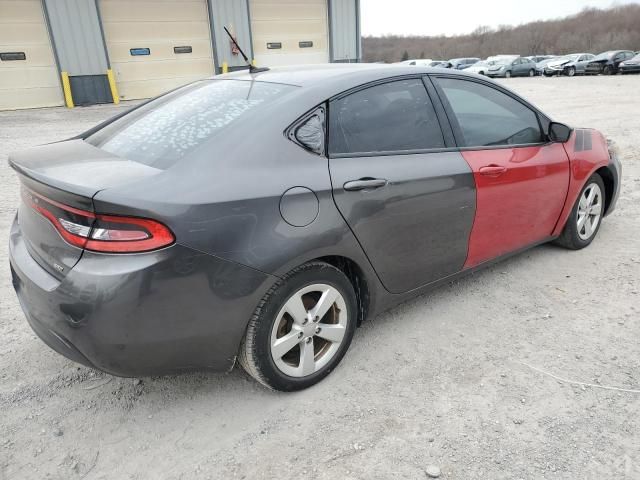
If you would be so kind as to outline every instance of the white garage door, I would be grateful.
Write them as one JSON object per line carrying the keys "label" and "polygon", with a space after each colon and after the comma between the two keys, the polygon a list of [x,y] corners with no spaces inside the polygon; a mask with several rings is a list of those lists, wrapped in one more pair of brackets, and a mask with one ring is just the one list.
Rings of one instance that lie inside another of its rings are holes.
{"label": "white garage door", "polygon": [[136,99],[152,97],[176,87],[214,74],[214,65],[211,48],[211,41],[206,0],[100,0],[99,4],[111,67],[114,72],[119,93],[122,99]]}
{"label": "white garage door", "polygon": [[0,54],[0,90],[0,110],[63,105],[63,94],[40,0],[0,0]]}
{"label": "white garage door", "polygon": [[256,60],[258,66],[271,66],[316,63],[325,63],[329,61],[328,44],[327,0],[250,0],[250,7],[253,47]]}

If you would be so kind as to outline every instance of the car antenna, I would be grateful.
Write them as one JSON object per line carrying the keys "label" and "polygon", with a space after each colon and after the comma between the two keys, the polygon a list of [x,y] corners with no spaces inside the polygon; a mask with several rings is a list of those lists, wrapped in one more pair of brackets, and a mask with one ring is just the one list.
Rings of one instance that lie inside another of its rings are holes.
{"label": "car antenna", "polygon": [[268,67],[264,67],[260,68],[256,67],[251,63],[246,55],[232,35],[229,31],[225,25],[223,28],[227,34],[242,56],[249,68],[249,73],[257,73],[262,72],[270,70]]}

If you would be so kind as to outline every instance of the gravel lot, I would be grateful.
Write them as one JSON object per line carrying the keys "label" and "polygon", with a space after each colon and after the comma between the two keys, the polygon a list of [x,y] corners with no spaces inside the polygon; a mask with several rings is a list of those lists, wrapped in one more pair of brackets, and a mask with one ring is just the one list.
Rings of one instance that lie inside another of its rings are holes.
{"label": "gravel lot", "polygon": [[102,106],[71,109],[58,108],[0,113],[0,461],[0,479],[144,479],[310,478],[315,479],[423,479],[430,464],[441,468],[441,478],[531,479],[640,478],[640,393],[605,388],[640,390],[640,214],[640,77],[510,79],[505,82],[561,122],[599,129],[619,143],[624,167],[623,189],[616,212],[606,219],[596,241],[587,249],[573,253],[551,246],[539,247],[403,305],[364,324],[340,367],[320,385],[296,394],[273,393],[259,386],[239,368],[228,374],[198,374],[137,380],[116,378],[76,365],[48,349],[28,328],[11,286],[6,244],[18,197],[18,182],[6,162],[6,152],[71,136],[127,107]]}

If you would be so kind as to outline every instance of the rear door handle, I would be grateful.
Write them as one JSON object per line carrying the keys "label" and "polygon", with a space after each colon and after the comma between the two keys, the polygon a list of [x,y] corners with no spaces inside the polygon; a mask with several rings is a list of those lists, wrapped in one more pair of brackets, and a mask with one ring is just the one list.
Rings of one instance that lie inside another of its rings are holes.
{"label": "rear door handle", "polygon": [[355,191],[368,190],[380,188],[385,186],[389,182],[385,179],[377,179],[366,177],[368,178],[362,178],[358,180],[354,180],[346,182],[343,186],[344,190],[349,191]]}
{"label": "rear door handle", "polygon": [[506,167],[498,165],[487,165],[489,166],[484,166],[479,169],[479,173],[484,176],[497,177],[503,174],[507,171]]}

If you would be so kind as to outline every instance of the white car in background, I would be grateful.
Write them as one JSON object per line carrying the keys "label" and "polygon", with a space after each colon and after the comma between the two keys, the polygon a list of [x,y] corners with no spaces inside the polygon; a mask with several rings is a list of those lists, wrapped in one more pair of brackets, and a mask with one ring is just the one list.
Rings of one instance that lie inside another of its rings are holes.
{"label": "white car in background", "polygon": [[410,59],[403,61],[397,63],[407,65],[424,66],[430,66],[432,59]]}
{"label": "white car in background", "polygon": [[474,73],[482,75],[486,75],[487,72],[490,66],[494,65],[496,61],[490,60],[492,61],[486,60],[482,60],[477,62],[464,70],[467,72]]}

